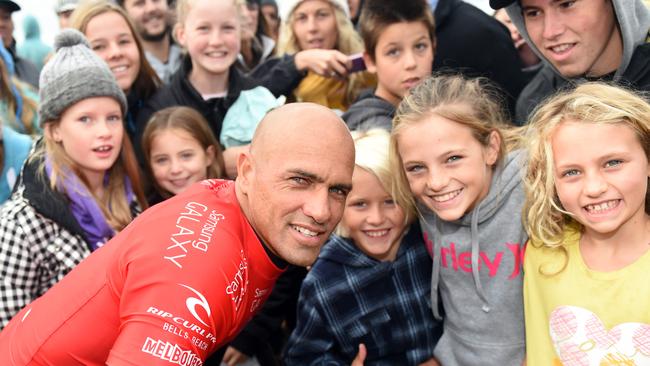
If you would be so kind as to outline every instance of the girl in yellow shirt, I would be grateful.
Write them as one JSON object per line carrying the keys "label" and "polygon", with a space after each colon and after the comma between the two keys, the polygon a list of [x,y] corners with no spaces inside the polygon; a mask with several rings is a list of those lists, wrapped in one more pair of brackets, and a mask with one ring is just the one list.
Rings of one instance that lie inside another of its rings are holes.
{"label": "girl in yellow shirt", "polygon": [[526,228],[531,236],[524,262],[524,296],[528,366],[545,365],[650,365],[650,282],[646,279],[650,266],[650,217],[648,213],[648,178],[650,174],[650,106],[644,99],[626,90],[600,83],[586,83],[569,92],[556,95],[537,110],[531,118],[529,149],[529,163],[526,174],[527,201],[524,211]]}

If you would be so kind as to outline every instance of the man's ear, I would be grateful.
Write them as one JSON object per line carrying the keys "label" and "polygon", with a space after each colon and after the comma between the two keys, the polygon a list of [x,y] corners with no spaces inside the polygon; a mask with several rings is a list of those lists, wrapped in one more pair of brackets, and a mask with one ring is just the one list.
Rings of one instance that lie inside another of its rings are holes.
{"label": "man's ear", "polygon": [[236,179],[239,183],[242,193],[247,194],[252,181],[253,181],[255,172],[254,162],[251,155],[250,151],[246,151],[239,154],[237,161],[237,177]]}
{"label": "man's ear", "polygon": [[376,65],[373,59],[373,57],[365,51],[364,51],[362,55],[364,62],[366,66],[366,70],[371,73],[375,74],[376,72]]}

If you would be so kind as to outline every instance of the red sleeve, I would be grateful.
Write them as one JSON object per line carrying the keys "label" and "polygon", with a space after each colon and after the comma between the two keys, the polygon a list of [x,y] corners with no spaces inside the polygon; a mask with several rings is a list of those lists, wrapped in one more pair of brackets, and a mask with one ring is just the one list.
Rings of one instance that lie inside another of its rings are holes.
{"label": "red sleeve", "polygon": [[236,278],[241,262],[241,236],[239,232],[239,217],[222,204],[216,201],[212,192],[203,189],[207,194],[190,195],[158,210],[129,231],[125,240],[135,240],[139,245],[129,245],[122,255],[118,268],[109,275],[109,282],[119,295],[120,330],[107,361],[108,365],[199,365],[224,342],[233,327],[233,302],[224,289],[231,284],[232,278]]}

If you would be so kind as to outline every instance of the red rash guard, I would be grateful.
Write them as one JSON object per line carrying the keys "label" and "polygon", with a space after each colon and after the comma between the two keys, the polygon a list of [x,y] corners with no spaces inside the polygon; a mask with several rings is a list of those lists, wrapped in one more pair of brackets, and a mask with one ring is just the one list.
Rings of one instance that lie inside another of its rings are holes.
{"label": "red rash guard", "polygon": [[233,182],[213,180],[203,182],[145,212],[115,238],[95,252],[40,298],[31,303],[16,315],[0,335],[0,365],[68,365],[75,364],[98,365],[201,365],[210,354],[233,338],[265,301],[282,270],[273,263],[240,209],[236,196]]}

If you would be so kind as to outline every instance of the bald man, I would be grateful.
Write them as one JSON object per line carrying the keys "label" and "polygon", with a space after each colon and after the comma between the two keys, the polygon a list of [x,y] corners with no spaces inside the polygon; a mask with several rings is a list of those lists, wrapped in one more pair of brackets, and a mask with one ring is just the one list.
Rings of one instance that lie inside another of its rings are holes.
{"label": "bald man", "polygon": [[304,266],[314,262],[320,249],[342,216],[346,196],[350,190],[354,159],[353,141],[344,123],[330,110],[314,104],[295,103],[281,107],[269,113],[258,126],[249,151],[239,156],[237,163],[238,176],[235,182],[215,180],[201,182],[179,195],[147,210],[112,240],[91,255],[44,295],[23,309],[0,334],[0,365],[71,365],[201,365],[209,355],[232,339],[266,300],[276,280],[288,263]]}

